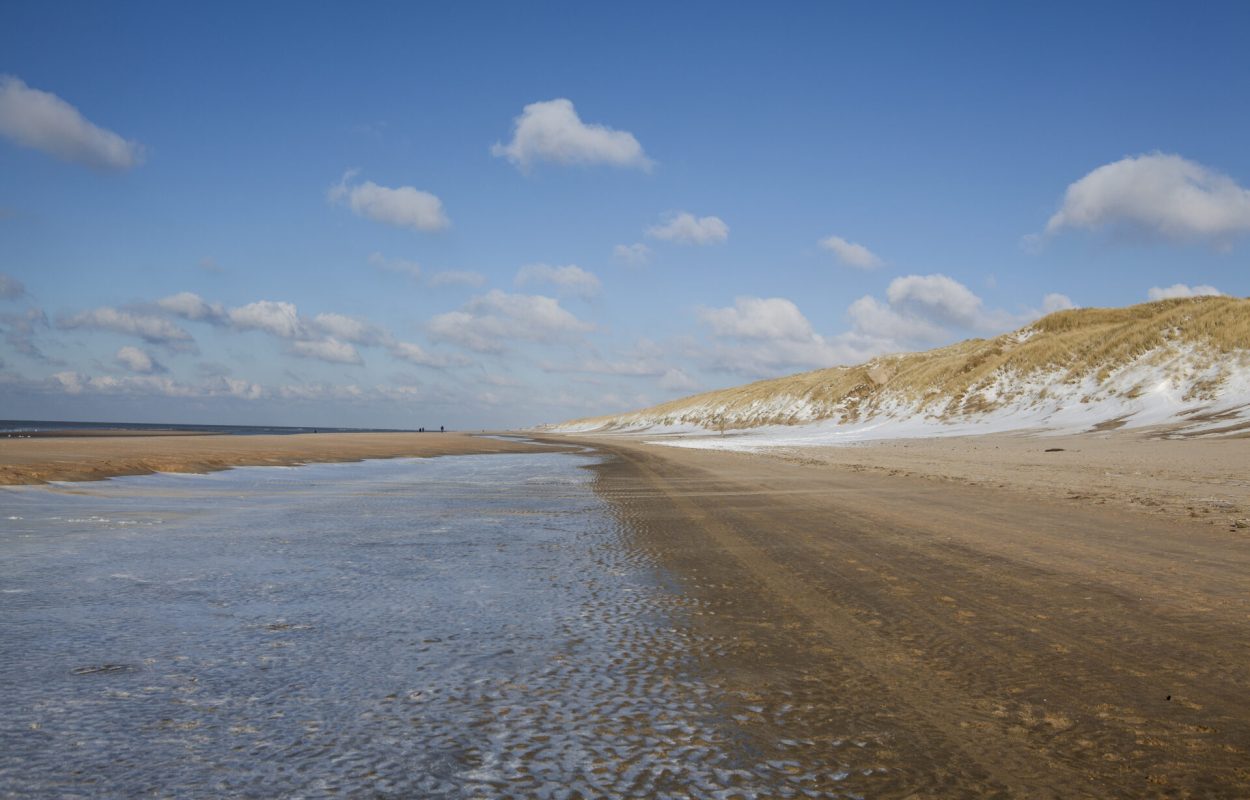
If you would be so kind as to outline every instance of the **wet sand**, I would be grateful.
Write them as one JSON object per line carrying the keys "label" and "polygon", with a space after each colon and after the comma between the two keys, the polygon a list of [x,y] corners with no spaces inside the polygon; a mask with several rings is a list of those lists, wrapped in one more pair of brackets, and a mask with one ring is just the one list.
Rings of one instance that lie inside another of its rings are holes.
{"label": "wet sand", "polygon": [[35,484],[51,481],[82,481],[159,472],[209,472],[240,466],[284,466],[321,462],[340,462],[382,458],[550,451],[518,440],[488,438],[460,433],[387,433],[334,433],[274,435],[96,435],[0,439],[0,485]]}
{"label": "wet sand", "polygon": [[819,461],[649,446],[626,438],[540,437],[550,441],[581,441],[612,457],[597,469],[596,486],[659,564],[672,571],[698,608],[704,638],[727,643],[699,659],[729,697],[748,698],[749,712],[735,716],[747,740],[772,714],[789,713],[789,755],[798,765],[853,738],[859,758],[843,790],[869,779],[873,797],[1247,797],[1250,789],[1250,534],[1203,520],[1063,498],[992,483],[929,479],[887,470],[834,468]]}

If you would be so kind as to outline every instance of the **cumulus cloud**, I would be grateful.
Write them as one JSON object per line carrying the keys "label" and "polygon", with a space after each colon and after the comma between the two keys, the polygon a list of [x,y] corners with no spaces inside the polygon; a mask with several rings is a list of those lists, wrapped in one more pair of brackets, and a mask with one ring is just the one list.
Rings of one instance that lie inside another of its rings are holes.
{"label": "cumulus cloud", "polygon": [[392,357],[416,365],[440,368],[451,366],[462,366],[468,363],[468,359],[458,356],[451,356],[431,353],[415,343],[400,341],[392,341],[388,346],[388,351]]}
{"label": "cumulus cloud", "polygon": [[711,345],[697,349],[694,356],[710,369],[762,377],[807,368],[859,363],[878,355],[946,343],[976,333],[999,333],[1050,312],[1074,306],[1067,296],[1052,292],[1042,300],[1042,309],[1013,314],[985,307],[983,301],[958,281],[943,275],[908,275],[891,281],[882,300],[870,295],[859,298],[846,310],[851,328],[835,335],[821,335],[793,302],[785,298],[739,297],[731,307],[699,309],[697,315],[712,337]]}
{"label": "cumulus cloud", "polygon": [[921,319],[966,328],[994,326],[984,315],[982,300],[964,285],[944,274],[902,276],[892,280],[887,289],[886,296],[892,308]]}
{"label": "cumulus cloud", "polygon": [[933,344],[947,337],[946,330],[939,323],[896,309],[872,296],[866,295],[854,301],[848,309],[847,314],[852,324],[852,333],[862,337],[869,348],[881,352],[904,349],[916,344]]}
{"label": "cumulus cloud", "polygon": [[686,372],[679,368],[670,368],[659,378],[658,385],[666,391],[683,392],[693,391],[699,384],[689,376]]}
{"label": "cumulus cloud", "polygon": [[[1004,311],[986,309],[981,298],[961,283],[944,274],[902,276],[891,281],[887,289],[885,303],[872,296],[861,297],[850,306],[848,314],[853,326],[851,334],[860,338],[860,344],[880,351],[906,349],[948,341],[970,332],[997,333],[1037,317],[1040,311],[1014,315]],[[1052,294],[1044,301],[1058,306],[1072,302],[1062,295]]]}
{"label": "cumulus cloud", "polygon": [[324,339],[312,340],[297,340],[290,343],[287,351],[297,356],[333,363],[358,365],[363,364],[363,360],[354,346],[350,343],[341,341],[333,337],[328,337]]}
{"label": "cumulus cloud", "polygon": [[1148,232],[1178,239],[1205,239],[1221,243],[1236,235],[1250,231],[1250,191],[1241,187],[1231,178],[1178,155],[1154,153],[1125,158],[1099,167],[1068,186],[1061,208],[1047,221],[1046,234],[1054,234],[1068,228],[1097,229],[1108,228],[1131,232]]}
{"label": "cumulus cloud", "polygon": [[480,352],[491,353],[504,352],[509,341],[516,340],[549,343],[578,336],[592,330],[594,326],[579,319],[560,305],[557,299],[540,295],[509,294],[498,290],[493,290],[484,295],[476,296],[460,310],[440,314],[431,319],[428,325],[431,336]]}
{"label": "cumulus cloud", "polygon": [[368,345],[377,344],[387,339],[387,334],[381,329],[365,320],[336,313],[328,312],[317,314],[313,319],[312,326],[322,333],[339,340],[361,345]]}
{"label": "cumulus cloud", "polygon": [[711,351],[705,354],[712,369],[756,376],[769,375],[799,367],[824,367],[843,362],[847,353],[816,332],[810,323],[793,302],[784,298],[738,297],[732,307],[699,309],[696,315],[718,341]]}
{"label": "cumulus cloud", "polygon": [[123,346],[117,352],[115,357],[117,362],[132,372],[143,374],[163,373],[167,369],[148,353],[138,348],[131,346]]}
{"label": "cumulus cloud", "polygon": [[215,324],[221,324],[227,320],[227,316],[221,304],[211,304],[205,301],[199,295],[189,292],[182,292],[158,300],[156,304],[158,308],[179,317],[194,321],[205,321]]}
{"label": "cumulus cloud", "polygon": [[641,265],[649,262],[652,256],[652,249],[644,243],[639,242],[628,245],[622,244],[618,244],[613,249],[613,257],[619,261],[632,265]]}
{"label": "cumulus cloud", "polygon": [[388,258],[378,252],[374,252],[367,258],[370,264],[381,269],[407,275],[414,279],[420,278],[421,268],[416,262],[403,259]]}
{"label": "cumulus cloud", "polygon": [[229,310],[227,317],[231,325],[238,330],[256,330],[263,331],[284,339],[307,338],[307,330],[299,316],[296,306],[290,302],[262,300]]}
{"label": "cumulus cloud", "polygon": [[647,235],[653,238],[685,244],[704,245],[724,243],[727,239],[729,234],[729,226],[719,218],[714,216],[708,216],[697,218],[689,212],[681,212],[671,216],[662,224],[650,227],[646,230]]}
{"label": "cumulus cloud", "polygon": [[838,236],[829,236],[819,242],[820,247],[831,252],[843,263],[859,269],[873,269],[882,265],[882,260],[863,245],[851,242]]}
{"label": "cumulus cloud", "polygon": [[0,299],[12,300],[19,299],[25,296],[26,292],[24,284],[16,278],[0,272]]}
{"label": "cumulus cloud", "polygon": [[1044,296],[1041,311],[1043,315],[1052,313],[1063,310],[1073,309],[1078,307],[1067,295],[1059,293],[1049,293]]}
{"label": "cumulus cloud", "polygon": [[74,107],[54,94],[31,88],[13,75],[0,75],[0,134],[21,146],[40,150],[62,160],[79,163],[98,170],[127,170],[140,164],[143,158],[143,149],[141,145],[90,122]]}
{"label": "cumulus cloud", "polygon": [[47,392],[76,395],[107,395],[158,396],[178,398],[192,398],[225,397],[250,400],[258,399],[266,394],[258,384],[243,380],[220,377],[208,380],[199,384],[186,384],[167,377],[146,375],[115,377],[111,376],[91,376],[73,371],[63,371],[25,388]]}
{"label": "cumulus cloud", "polygon": [[1221,296],[1225,293],[1210,285],[1198,285],[1190,286],[1182,283],[1178,283],[1168,287],[1153,287],[1148,290],[1148,299],[1151,301],[1202,296]]}
{"label": "cumulus cloud", "polygon": [[792,301],[782,298],[738,297],[732,307],[699,309],[697,315],[701,322],[709,326],[715,335],[746,339],[782,339],[805,340],[815,335],[809,322]]}
{"label": "cumulus cloud", "polygon": [[971,334],[997,334],[1025,324],[1045,314],[1076,307],[1068,296],[1051,292],[1042,299],[1041,308],[1012,313],[999,309],[987,309],[981,299],[964,285],[943,274],[902,276],[893,280],[887,288],[885,303],[870,295],[859,298],[847,310],[853,329],[836,337],[837,341],[854,345],[870,356],[892,351],[909,350],[953,341]]}
{"label": "cumulus cloud", "polygon": [[450,226],[450,221],[444,212],[441,200],[433,194],[408,186],[393,188],[381,186],[370,181],[352,183],[357,174],[358,170],[349,170],[327,193],[327,199],[334,204],[346,202],[354,213],[389,225],[428,232],[442,230]]}
{"label": "cumulus cloud", "polygon": [[600,124],[586,124],[580,118],[570,100],[562,98],[528,104],[514,121],[513,139],[506,145],[497,142],[491,149],[493,156],[505,158],[526,173],[538,162],[548,162],[566,166],[606,164],[611,166],[637,168],[649,172],[653,163],[645,154],[638,140],[630,132],[614,130]]}
{"label": "cumulus cloud", "polygon": [[519,286],[547,283],[579,295],[587,297],[597,294],[601,288],[600,280],[593,274],[575,265],[557,266],[541,264],[524,265],[517,273],[515,283]]}
{"label": "cumulus cloud", "polygon": [[110,307],[102,307],[58,319],[58,326],[65,329],[88,329],[109,331],[138,337],[150,343],[179,348],[193,347],[194,340],[190,333],[162,317],[141,312],[122,310]]}
{"label": "cumulus cloud", "polygon": [[486,277],[478,272],[465,270],[444,270],[431,275],[428,282],[430,286],[435,287],[458,285],[473,287],[482,287],[486,282]]}
{"label": "cumulus cloud", "polygon": [[4,331],[6,343],[15,351],[35,360],[47,362],[53,361],[44,354],[35,342],[38,331],[49,326],[46,314],[39,308],[28,308],[25,312],[0,314],[0,331]]}

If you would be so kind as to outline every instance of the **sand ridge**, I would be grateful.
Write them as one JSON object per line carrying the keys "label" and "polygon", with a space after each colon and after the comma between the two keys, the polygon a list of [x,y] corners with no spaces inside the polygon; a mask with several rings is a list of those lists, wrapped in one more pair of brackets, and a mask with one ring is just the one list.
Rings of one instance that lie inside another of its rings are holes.
{"label": "sand ridge", "polygon": [[53,481],[81,481],[158,472],[209,472],[241,466],[288,466],[317,462],[335,462],[382,458],[550,451],[550,447],[542,447],[515,439],[490,438],[462,433],[416,433],[370,432],[273,435],[178,435],[74,436],[0,439],[0,485],[38,484]]}

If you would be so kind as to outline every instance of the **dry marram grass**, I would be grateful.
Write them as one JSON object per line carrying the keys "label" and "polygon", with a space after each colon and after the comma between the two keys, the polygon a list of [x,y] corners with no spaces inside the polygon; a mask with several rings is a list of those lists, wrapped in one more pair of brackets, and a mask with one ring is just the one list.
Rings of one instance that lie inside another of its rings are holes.
{"label": "dry marram grass", "polygon": [[[1122,308],[1089,308],[1055,312],[1017,331],[989,339],[973,339],[931,351],[883,356],[857,366],[828,368],[688,397],[627,414],[573,420],[563,425],[611,430],[636,426],[692,424],[724,429],[811,422],[828,418],[849,424],[891,407],[909,406],[946,419],[988,412],[1013,401],[1030,378],[1044,377],[1047,386],[1075,385],[1093,377],[1099,384],[1127,366],[1163,366],[1183,352],[1185,369],[1197,376],[1190,383],[1188,399],[1212,398],[1234,368],[1244,367],[1250,352],[1250,298],[1202,297],[1160,301]],[[1144,387],[1130,385],[1121,395],[1130,399]],[[1044,398],[1048,388],[1031,386],[1036,398]]]}

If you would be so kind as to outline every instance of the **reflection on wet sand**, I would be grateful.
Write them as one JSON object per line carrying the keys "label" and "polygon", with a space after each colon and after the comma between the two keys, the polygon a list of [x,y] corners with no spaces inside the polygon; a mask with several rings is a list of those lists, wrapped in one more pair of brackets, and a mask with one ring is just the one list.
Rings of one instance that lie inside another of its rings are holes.
{"label": "reflection on wet sand", "polygon": [[6,491],[0,666],[0,795],[13,796],[334,797],[836,796],[843,783],[867,783],[887,762],[873,733],[842,724],[837,735],[811,735],[805,719],[826,713],[821,686],[804,684],[790,669],[769,686],[772,661],[792,655],[781,650],[755,661],[764,672],[738,675],[726,670],[750,640],[767,649],[769,637],[704,625],[719,609],[657,563],[640,532],[591,491],[590,457],[546,454],[485,456],[129,478],[63,490],[34,488]]}

